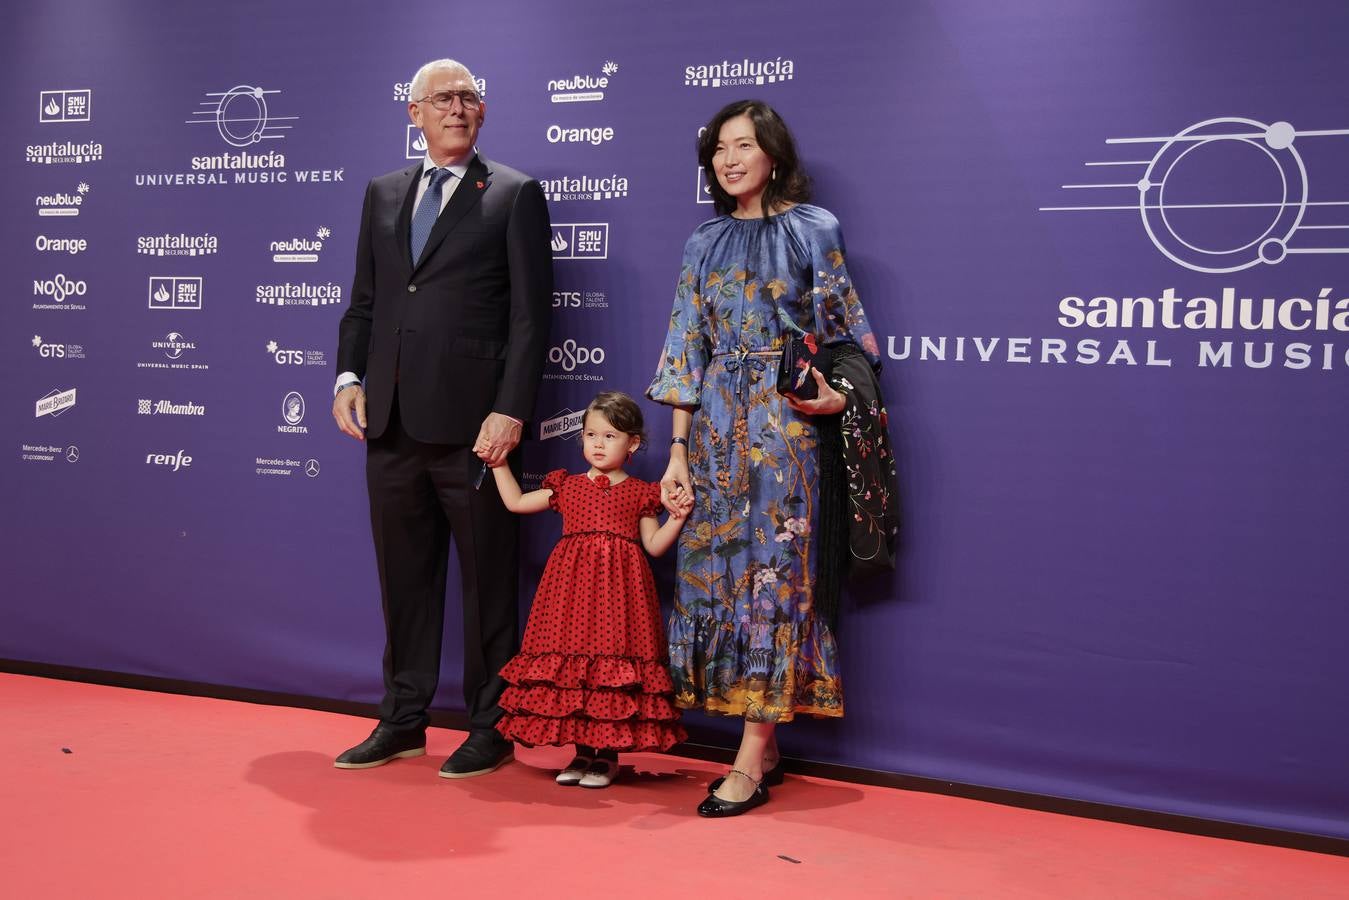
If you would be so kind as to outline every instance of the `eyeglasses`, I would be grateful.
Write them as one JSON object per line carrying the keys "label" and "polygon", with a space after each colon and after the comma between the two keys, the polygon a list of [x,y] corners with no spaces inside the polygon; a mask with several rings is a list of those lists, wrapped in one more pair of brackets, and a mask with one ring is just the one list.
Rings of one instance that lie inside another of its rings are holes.
{"label": "eyeglasses", "polygon": [[416,101],[418,103],[430,102],[436,109],[444,111],[452,109],[455,100],[457,99],[465,110],[477,110],[481,104],[481,99],[475,91],[462,90],[464,91],[444,91],[433,94]]}

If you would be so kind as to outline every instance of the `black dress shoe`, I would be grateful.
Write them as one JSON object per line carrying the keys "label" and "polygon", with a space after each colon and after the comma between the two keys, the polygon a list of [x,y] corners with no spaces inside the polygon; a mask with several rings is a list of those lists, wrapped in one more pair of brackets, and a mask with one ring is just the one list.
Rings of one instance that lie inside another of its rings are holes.
{"label": "black dress shoe", "polygon": [[471,777],[488,774],[513,759],[513,745],[495,732],[475,732],[470,733],[468,738],[447,760],[441,768],[439,773],[441,777],[454,779]]}
{"label": "black dress shoe", "polygon": [[[781,756],[773,768],[763,773],[762,782],[765,786],[779,786],[784,783],[785,771],[782,758]],[[708,794],[714,793],[724,782],[726,776],[720,776],[709,783]]]}
{"label": "black dress shoe", "polygon": [[396,732],[380,723],[366,740],[340,754],[334,762],[334,767],[344,769],[363,769],[383,765],[396,758],[406,758],[424,755],[426,741],[424,732]]}
{"label": "black dress shoe", "polygon": [[768,802],[769,798],[768,789],[761,781],[755,782],[744,773],[733,769],[732,773],[741,775],[755,784],[754,793],[744,801],[730,801],[721,799],[710,793],[697,807],[698,814],[703,817],[713,818],[737,816]]}

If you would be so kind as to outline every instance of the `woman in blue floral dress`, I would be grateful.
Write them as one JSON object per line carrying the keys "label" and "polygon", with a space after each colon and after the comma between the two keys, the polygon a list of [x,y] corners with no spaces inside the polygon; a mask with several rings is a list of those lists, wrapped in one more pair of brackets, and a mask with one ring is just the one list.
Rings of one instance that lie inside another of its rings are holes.
{"label": "woman in blue floral dress", "polygon": [[788,128],[775,111],[759,101],[739,101],[717,112],[700,139],[699,155],[720,216],[698,227],[686,243],[668,334],[648,397],[674,407],[671,458],[661,486],[673,503],[692,490],[696,505],[679,539],[674,611],[668,633],[677,705],[744,718],[744,732],[732,773],[714,782],[698,813],[713,817],[735,815],[768,801],[767,785],[781,783],[782,773],[774,728],[800,714],[838,718],[844,711],[837,647],[829,625],[814,614],[819,472],[816,417],[840,412],[845,398],[813,370],[819,394],[813,401],[784,397],[775,390],[781,348],[791,336],[811,334],[821,343],[852,341],[876,364],[877,346],[845,266],[844,243],[837,220],[827,210],[807,204],[809,187]]}

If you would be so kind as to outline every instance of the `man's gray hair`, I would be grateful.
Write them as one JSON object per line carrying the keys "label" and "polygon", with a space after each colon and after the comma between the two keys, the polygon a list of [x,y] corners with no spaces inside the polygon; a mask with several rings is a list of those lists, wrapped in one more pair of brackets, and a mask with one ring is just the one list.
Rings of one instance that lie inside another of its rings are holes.
{"label": "man's gray hair", "polygon": [[417,71],[410,84],[410,98],[415,101],[423,97],[426,84],[433,73],[442,69],[451,69],[460,71],[465,74],[470,81],[474,83],[476,91],[476,81],[466,65],[454,59],[445,58],[428,62]]}

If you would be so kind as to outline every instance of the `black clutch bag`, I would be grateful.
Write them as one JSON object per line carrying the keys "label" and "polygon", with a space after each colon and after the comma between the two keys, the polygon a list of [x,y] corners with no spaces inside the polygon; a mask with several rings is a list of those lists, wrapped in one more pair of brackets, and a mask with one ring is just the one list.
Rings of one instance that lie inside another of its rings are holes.
{"label": "black clutch bag", "polygon": [[802,336],[794,335],[785,343],[779,365],[776,388],[780,394],[790,394],[798,400],[812,400],[818,396],[818,387],[810,368],[816,368],[827,380],[832,370],[832,354],[829,347],[819,344],[813,334]]}

